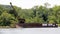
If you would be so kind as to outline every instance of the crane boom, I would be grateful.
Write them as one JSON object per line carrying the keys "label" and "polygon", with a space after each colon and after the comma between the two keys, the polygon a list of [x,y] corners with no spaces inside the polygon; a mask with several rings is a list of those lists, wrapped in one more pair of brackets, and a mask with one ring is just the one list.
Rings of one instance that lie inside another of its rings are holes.
{"label": "crane boom", "polygon": [[18,15],[14,7],[10,1],[10,4],[12,8],[13,9],[9,12],[13,14],[14,14],[15,17],[15,19]]}

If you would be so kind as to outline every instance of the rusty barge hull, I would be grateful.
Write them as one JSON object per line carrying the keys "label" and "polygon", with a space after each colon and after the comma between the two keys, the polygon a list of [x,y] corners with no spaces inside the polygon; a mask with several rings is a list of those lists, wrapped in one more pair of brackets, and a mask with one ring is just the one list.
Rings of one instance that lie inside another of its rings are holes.
{"label": "rusty barge hull", "polygon": [[53,27],[51,28],[58,27],[58,25],[56,24],[45,24],[33,23],[25,23],[23,24],[16,24],[20,27],[27,28],[46,28],[44,27],[48,28],[51,27],[49,28]]}

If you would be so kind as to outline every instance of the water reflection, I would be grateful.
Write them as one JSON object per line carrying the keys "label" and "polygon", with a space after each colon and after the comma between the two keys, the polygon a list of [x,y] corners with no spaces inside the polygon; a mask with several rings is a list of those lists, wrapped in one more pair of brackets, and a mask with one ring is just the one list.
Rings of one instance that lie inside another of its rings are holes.
{"label": "water reflection", "polygon": [[15,28],[11,29],[0,29],[0,34],[41,34],[39,33],[44,34],[59,34],[60,32],[60,28],[19,28],[13,29]]}

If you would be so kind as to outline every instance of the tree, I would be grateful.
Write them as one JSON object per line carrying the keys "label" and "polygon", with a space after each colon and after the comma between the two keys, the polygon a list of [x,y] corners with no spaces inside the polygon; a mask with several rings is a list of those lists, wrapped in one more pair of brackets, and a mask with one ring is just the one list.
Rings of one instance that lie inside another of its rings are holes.
{"label": "tree", "polygon": [[10,14],[9,14],[5,11],[1,14],[0,19],[0,25],[3,26],[10,26],[12,22],[11,21],[11,20],[16,21],[14,17],[15,16],[13,16]]}

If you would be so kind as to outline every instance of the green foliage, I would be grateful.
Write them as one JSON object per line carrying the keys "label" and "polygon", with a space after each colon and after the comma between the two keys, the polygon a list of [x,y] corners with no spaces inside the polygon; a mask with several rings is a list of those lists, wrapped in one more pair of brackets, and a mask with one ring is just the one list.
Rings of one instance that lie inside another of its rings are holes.
{"label": "green foliage", "polygon": [[[25,23],[56,23],[60,24],[60,6],[55,6],[51,8],[47,8],[48,5],[44,5],[46,6],[35,6],[30,9],[21,9],[20,7],[14,6],[14,9],[16,10],[11,9],[13,8],[9,8],[1,6],[0,7],[0,26],[8,26],[15,27],[16,23],[18,23],[18,19],[14,17],[16,16],[13,15],[16,15],[20,17],[18,18],[24,18],[26,20]],[[44,19],[43,14],[45,16],[46,20],[45,22]],[[12,10],[14,11],[11,11]],[[11,12],[11,13],[10,14],[10,12]]]}
{"label": "green foliage", "polygon": [[10,26],[11,22],[12,24],[11,20],[15,21],[14,15],[13,17],[11,14],[9,14],[5,11],[1,14],[0,19],[0,25],[3,26]]}

